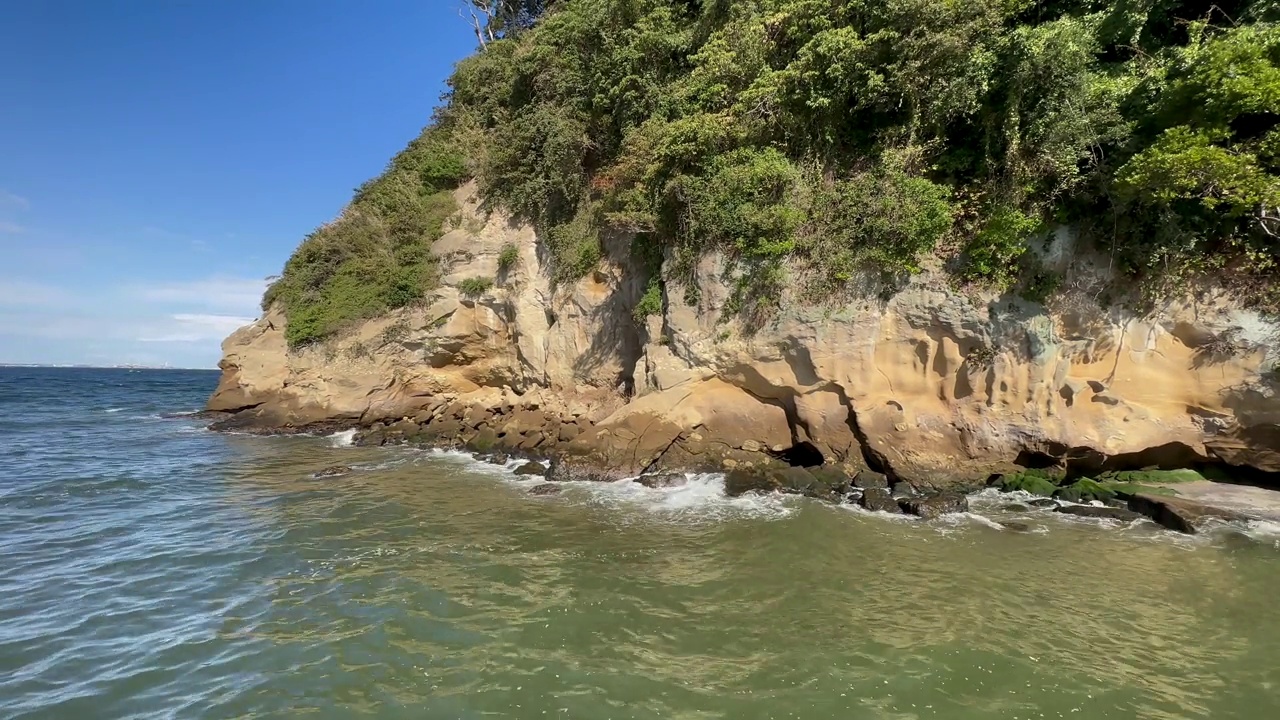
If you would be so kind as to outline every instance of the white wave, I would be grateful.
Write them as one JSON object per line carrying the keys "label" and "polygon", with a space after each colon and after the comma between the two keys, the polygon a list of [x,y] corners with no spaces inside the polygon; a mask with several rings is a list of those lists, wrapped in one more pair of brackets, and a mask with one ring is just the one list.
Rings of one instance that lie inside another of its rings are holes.
{"label": "white wave", "polygon": [[685,483],[677,486],[650,488],[632,479],[624,479],[612,482],[595,482],[589,481],[565,483],[586,490],[593,502],[622,509],[641,510],[654,515],[687,520],[717,520],[738,517],[751,517],[769,519],[781,519],[796,513],[801,498],[774,493],[761,495],[752,493],[734,497],[725,495],[724,475],[719,473],[685,473]]}
{"label": "white wave", "polygon": [[124,408],[108,408],[103,412],[110,414],[118,413],[124,410]]}
{"label": "white wave", "polygon": [[357,432],[354,428],[349,430],[339,431],[333,433],[327,436],[332,446],[337,447],[343,447],[350,446],[354,443],[354,439]]}

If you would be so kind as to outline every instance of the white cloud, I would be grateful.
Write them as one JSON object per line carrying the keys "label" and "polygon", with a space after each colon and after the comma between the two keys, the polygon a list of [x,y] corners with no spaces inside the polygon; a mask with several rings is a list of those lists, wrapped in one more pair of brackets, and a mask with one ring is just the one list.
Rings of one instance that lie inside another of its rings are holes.
{"label": "white cloud", "polygon": [[0,206],[4,206],[15,207],[21,209],[27,209],[31,206],[28,199],[3,189],[0,189]]}
{"label": "white cloud", "polygon": [[253,322],[255,318],[224,315],[198,314],[175,314],[170,317],[172,324],[163,324],[160,334],[145,335],[137,338],[139,342],[158,343],[181,342],[199,342],[211,340],[220,340],[241,327]]}
{"label": "white cloud", "polygon": [[17,223],[9,221],[0,220],[0,234],[19,234],[24,232],[25,228]]}
{"label": "white cloud", "polygon": [[133,295],[149,302],[162,303],[242,314],[257,312],[267,281],[262,279],[222,278],[209,278],[200,280],[163,283],[146,286],[139,286],[129,289]]}

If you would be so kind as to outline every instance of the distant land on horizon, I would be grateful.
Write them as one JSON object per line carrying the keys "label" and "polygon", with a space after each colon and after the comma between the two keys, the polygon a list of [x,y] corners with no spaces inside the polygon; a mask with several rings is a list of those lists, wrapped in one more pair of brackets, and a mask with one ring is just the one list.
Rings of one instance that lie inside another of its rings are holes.
{"label": "distant land on horizon", "polygon": [[167,365],[158,365],[123,364],[109,365],[76,364],[42,363],[16,363],[0,362],[0,368],[10,367],[27,368],[52,368],[75,369],[121,369],[144,370],[192,370],[217,371],[217,368],[197,367],[183,367]]}

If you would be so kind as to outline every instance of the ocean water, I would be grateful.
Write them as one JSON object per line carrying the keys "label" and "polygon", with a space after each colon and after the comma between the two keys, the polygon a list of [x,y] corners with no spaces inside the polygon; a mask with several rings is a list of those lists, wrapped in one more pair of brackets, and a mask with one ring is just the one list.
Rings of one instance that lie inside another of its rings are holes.
{"label": "ocean water", "polygon": [[[161,416],[199,408],[217,380],[212,372],[0,369],[0,718],[698,718],[1033,719],[1044,718],[1280,718],[1280,529],[1257,525],[1186,538],[1142,522],[1126,525],[1003,508],[1012,498],[980,494],[973,513],[925,523],[783,497],[724,498],[717,475],[693,476],[684,487],[653,491],[634,483],[570,484],[556,497],[529,496],[533,482],[451,452],[346,447],[345,436],[270,438],[209,433],[196,420]],[[345,476],[317,478],[314,473],[336,463],[355,468]],[[1023,521],[1031,532],[1011,532],[996,521]]]}

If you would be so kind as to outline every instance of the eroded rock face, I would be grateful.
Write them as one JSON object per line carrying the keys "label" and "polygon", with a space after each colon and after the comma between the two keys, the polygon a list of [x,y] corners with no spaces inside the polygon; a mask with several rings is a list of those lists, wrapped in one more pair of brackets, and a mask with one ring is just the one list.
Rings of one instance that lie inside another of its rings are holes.
{"label": "eroded rock face", "polygon": [[[978,486],[992,473],[1007,472],[1026,454],[1052,457],[1083,467],[1216,461],[1280,472],[1280,406],[1267,341],[1276,328],[1212,290],[1143,316],[1094,304],[1090,285],[1106,268],[1071,249],[1071,233],[1055,234],[1046,264],[1064,275],[1071,289],[1049,309],[1017,297],[960,293],[940,275],[925,273],[886,299],[868,296],[833,306],[805,306],[803,297],[785,298],[779,315],[749,333],[726,309],[731,273],[719,256],[707,256],[695,270],[698,302],[689,304],[680,288],[668,288],[662,314],[638,326],[631,312],[647,284],[646,269],[630,257],[626,237],[608,238],[603,261],[585,279],[553,288],[540,240],[531,229],[479,211],[473,186],[457,191],[463,219],[434,245],[444,280],[430,303],[374,319],[327,343],[289,352],[284,341],[285,314],[276,308],[224,341],[223,376],[207,407],[230,415],[226,426],[244,429],[367,428],[365,443],[414,442],[554,457],[551,471],[614,480],[659,471],[759,469],[784,461],[838,467],[862,489],[883,489],[877,476],[859,474],[867,459],[898,488],[910,486],[930,495],[949,488]],[[495,286],[477,298],[460,295],[456,284],[473,277],[495,278]],[[1228,331],[1248,342],[1225,358],[1208,351]],[[497,256],[508,242],[521,251],[515,267],[499,275]]]}

